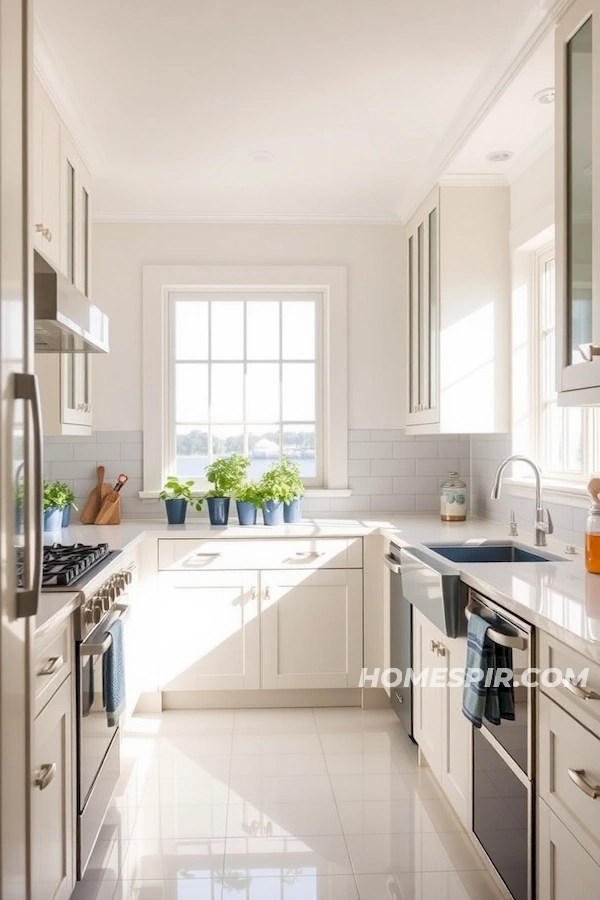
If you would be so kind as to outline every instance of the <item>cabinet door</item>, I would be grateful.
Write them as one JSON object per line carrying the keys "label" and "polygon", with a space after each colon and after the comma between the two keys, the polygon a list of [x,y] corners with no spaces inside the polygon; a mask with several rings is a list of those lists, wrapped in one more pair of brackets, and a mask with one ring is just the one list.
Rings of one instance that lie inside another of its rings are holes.
{"label": "cabinet door", "polygon": [[90,356],[86,353],[61,354],[60,371],[60,408],[61,422],[66,425],[82,426],[91,428],[92,422],[90,363]]}
{"label": "cabinet door", "polygon": [[261,572],[262,640],[262,686],[267,689],[358,688],[362,665],[362,572],[358,570],[312,570],[300,571],[276,570]]}
{"label": "cabinet door", "polygon": [[250,571],[222,572],[176,572],[159,574],[160,689],[175,691],[259,689],[260,685],[260,656],[258,605],[258,573]]}
{"label": "cabinet door", "polygon": [[600,161],[600,111],[596,90],[600,80],[600,12],[596,0],[576,0],[561,19],[556,34],[556,274],[557,338],[559,404],[564,405],[598,404],[600,397],[600,286],[599,276],[600,256],[600,180],[598,176]]}
{"label": "cabinet door", "polygon": [[58,114],[44,90],[36,79],[34,83],[33,98],[33,215],[34,231],[33,242],[36,249],[40,250],[51,263],[58,267],[60,263],[60,122]]}
{"label": "cabinet door", "polygon": [[31,814],[32,818],[32,900],[66,900],[71,894],[73,887],[73,830],[72,813],[74,805],[72,771],[72,678],[68,677],[37,718],[34,725],[33,774]]}
{"label": "cabinet door", "polygon": [[415,216],[409,228],[407,249],[408,343],[408,383],[409,389],[407,419],[407,424],[414,425],[434,423],[439,420],[439,370],[438,366],[439,344],[439,190],[431,194]]}
{"label": "cabinet door", "polygon": [[[413,698],[414,731],[416,740],[428,763],[439,782],[441,778],[442,754],[441,748],[442,736],[443,689],[431,683],[429,676],[426,681],[414,685]],[[413,609],[413,668],[417,676],[427,670],[430,677],[432,670],[444,668],[444,661],[437,651],[442,633],[426,618],[417,611]]]}
{"label": "cabinet door", "polygon": [[448,671],[448,682],[443,691],[443,705],[442,726],[443,730],[441,772],[441,785],[461,821],[468,827],[469,822],[471,787],[471,760],[472,754],[471,725],[462,712],[462,703],[463,687],[452,675],[453,669],[462,674],[466,665],[467,644],[466,637],[454,639],[442,635],[440,639],[445,653],[443,659]]}
{"label": "cabinet door", "polygon": [[600,875],[600,868],[582,847],[571,833],[549,809],[542,800],[538,800],[537,885],[537,900],[591,900],[599,895]]}

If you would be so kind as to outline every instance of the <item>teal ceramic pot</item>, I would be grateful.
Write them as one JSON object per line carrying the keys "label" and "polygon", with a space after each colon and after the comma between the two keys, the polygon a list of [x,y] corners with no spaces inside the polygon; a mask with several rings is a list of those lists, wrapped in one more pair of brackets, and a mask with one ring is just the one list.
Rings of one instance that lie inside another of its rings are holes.
{"label": "teal ceramic pot", "polygon": [[251,526],[256,524],[257,518],[257,510],[253,503],[245,501],[236,501],[237,511],[239,523],[242,526]]}
{"label": "teal ceramic pot", "polygon": [[275,526],[284,524],[284,511],[282,502],[270,501],[265,501],[262,506],[263,519],[265,526]]}
{"label": "teal ceramic pot", "polygon": [[213,497],[211,498],[207,498],[207,502],[209,514],[209,519],[211,524],[217,526],[226,526],[228,522],[230,501],[230,497]]}
{"label": "teal ceramic pot", "polygon": [[168,523],[176,525],[183,524],[185,523],[188,501],[184,499],[171,499],[169,500],[165,500],[165,505]]}
{"label": "teal ceramic pot", "polygon": [[65,528],[69,526],[70,522],[71,508],[72,508],[70,504],[63,508],[62,523],[62,527]]}
{"label": "teal ceramic pot", "polygon": [[43,515],[44,531],[48,532],[59,531],[62,529],[63,508],[51,507],[43,511]]}
{"label": "teal ceramic pot", "polygon": [[297,498],[288,503],[284,503],[284,522],[289,524],[298,523],[302,520],[302,498]]}

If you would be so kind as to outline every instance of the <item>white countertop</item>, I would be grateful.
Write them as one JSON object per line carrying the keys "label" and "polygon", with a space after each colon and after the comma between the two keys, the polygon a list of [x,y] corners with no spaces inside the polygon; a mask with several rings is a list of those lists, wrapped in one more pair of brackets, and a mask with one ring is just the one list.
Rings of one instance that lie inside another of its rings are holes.
{"label": "white countertop", "polygon": [[[534,625],[564,641],[600,663],[600,576],[589,575],[585,570],[582,550],[574,557],[564,556],[565,545],[549,540],[547,549],[564,557],[564,562],[454,564],[464,581]],[[194,520],[185,525],[170,526],[163,520],[127,520],[116,526],[89,526],[73,525],[61,532],[60,539],[64,543],[82,542],[92,544],[106,541],[112,549],[126,549],[149,535],[156,538],[241,539],[335,537],[363,537],[372,534],[382,534],[401,546],[436,541],[458,541],[508,538],[508,526],[473,518],[464,523],[443,523],[437,516],[414,516],[380,517],[367,515],[345,518],[316,518],[294,525],[267,527],[261,525],[246,527],[233,524],[225,528]],[[44,594],[39,610],[43,616],[50,605],[66,601],[68,595]],[[532,546],[532,534],[522,533],[515,539],[521,543]],[[47,539],[59,540],[59,535],[48,535]]]}

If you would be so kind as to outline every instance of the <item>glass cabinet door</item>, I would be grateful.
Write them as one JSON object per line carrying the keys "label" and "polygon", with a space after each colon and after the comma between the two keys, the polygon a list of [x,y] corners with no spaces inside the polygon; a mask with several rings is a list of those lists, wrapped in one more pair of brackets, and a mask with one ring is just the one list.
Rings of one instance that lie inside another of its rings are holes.
{"label": "glass cabinet door", "polygon": [[599,63],[598,16],[592,16],[589,0],[570,6],[557,29],[557,107],[556,112],[557,144],[557,321],[560,327],[557,336],[559,405],[582,405],[600,402],[600,395],[586,395],[584,391],[600,387],[600,299],[597,288],[597,253],[594,249],[598,241],[598,188],[594,181],[595,158],[599,153],[600,115],[598,108]]}
{"label": "glass cabinet door", "polygon": [[426,424],[438,421],[437,399],[439,388],[438,350],[439,336],[439,249],[438,196],[436,191],[421,209],[409,234],[407,248],[408,296],[408,409],[407,424]]}

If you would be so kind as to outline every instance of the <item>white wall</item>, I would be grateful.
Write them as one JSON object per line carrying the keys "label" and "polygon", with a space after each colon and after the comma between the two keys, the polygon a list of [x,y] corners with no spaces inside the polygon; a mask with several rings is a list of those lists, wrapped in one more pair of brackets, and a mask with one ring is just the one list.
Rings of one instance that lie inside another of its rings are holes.
{"label": "white wall", "polygon": [[142,428],[142,266],[151,264],[342,265],[348,266],[349,338],[349,428],[394,429],[403,427],[405,394],[404,321],[402,270],[403,229],[397,225],[110,224],[98,223],[93,226],[93,299],[110,317],[111,355],[94,358],[92,391],[96,431],[138,430]]}

